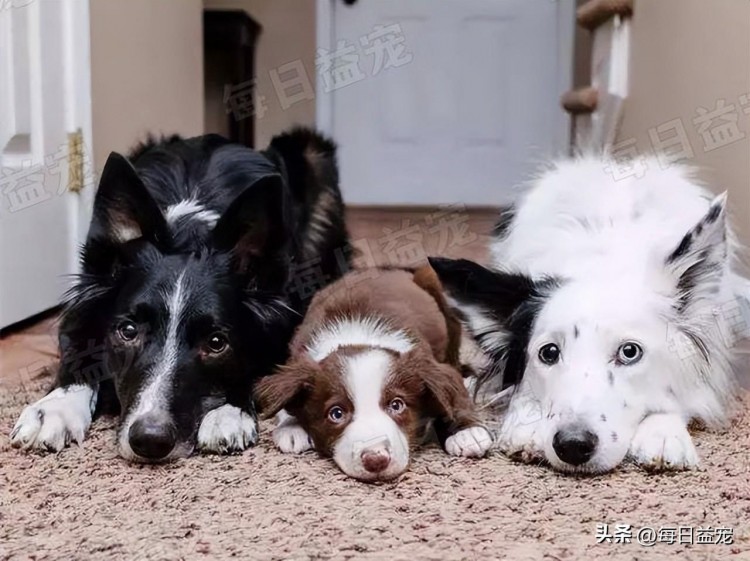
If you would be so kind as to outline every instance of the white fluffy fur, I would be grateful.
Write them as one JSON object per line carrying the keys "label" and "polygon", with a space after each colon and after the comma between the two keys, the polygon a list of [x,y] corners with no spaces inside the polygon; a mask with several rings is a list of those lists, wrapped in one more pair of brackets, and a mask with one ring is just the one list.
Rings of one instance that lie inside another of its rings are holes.
{"label": "white fluffy fur", "polygon": [[204,222],[210,227],[214,227],[219,218],[219,214],[217,212],[207,209],[196,199],[191,198],[183,200],[178,203],[168,206],[165,213],[165,217],[168,223],[174,225],[177,221],[183,217]]}
{"label": "white fluffy fur", "polygon": [[394,329],[379,318],[367,317],[360,318],[346,318],[329,323],[319,332],[314,337],[308,349],[308,353],[313,360],[320,361],[341,347],[349,345],[371,345],[392,350],[398,353],[406,353],[414,347],[414,343],[404,331]]}
{"label": "white fluffy fur", "polygon": [[250,414],[235,406],[226,404],[208,412],[202,420],[197,437],[197,448],[204,452],[223,454],[243,451],[256,442],[258,435],[256,422]]}
{"label": "white fluffy fur", "polygon": [[11,434],[11,444],[16,447],[58,452],[71,442],[81,444],[90,425],[97,401],[97,393],[88,385],[73,385],[63,388],[57,388],[33,404],[25,408],[18,420]]}
{"label": "white fluffy fur", "polygon": [[[748,282],[732,271],[736,250],[723,213],[696,236],[695,249],[669,265],[667,260],[687,233],[702,221],[713,204],[723,206],[726,200],[714,197],[693,180],[688,170],[678,167],[661,169],[657,161],[650,161],[645,177],[614,180],[603,161],[591,157],[561,163],[540,177],[520,202],[510,230],[491,247],[495,268],[525,272],[535,277],[554,276],[565,280],[544,304],[533,325],[524,377],[511,402],[498,437],[501,450],[525,459],[544,458],[561,470],[596,472],[610,470],[628,456],[646,467],[691,468],[699,461],[685,426],[692,418],[717,427],[726,421],[734,392],[737,357],[721,307],[736,305],[739,297],[748,297]],[[585,425],[599,437],[595,457],[577,469],[558,459],[551,442],[556,432],[572,422]],[[698,278],[686,306],[679,311],[677,285],[680,276],[700,259],[702,253],[724,264],[721,270]],[[619,345],[627,341],[637,341],[645,350],[642,361],[628,367],[612,361]],[[538,350],[547,343],[556,343],[562,351],[562,361],[551,367],[539,361]],[[705,361],[695,339],[703,341],[710,360]],[[470,311],[483,318],[479,310]]]}
{"label": "white fluffy fur", "polygon": [[303,427],[299,423],[295,417],[282,410],[277,415],[277,424],[272,433],[272,437],[275,444],[282,453],[294,454],[298,454],[313,449],[313,444],[311,438]]}

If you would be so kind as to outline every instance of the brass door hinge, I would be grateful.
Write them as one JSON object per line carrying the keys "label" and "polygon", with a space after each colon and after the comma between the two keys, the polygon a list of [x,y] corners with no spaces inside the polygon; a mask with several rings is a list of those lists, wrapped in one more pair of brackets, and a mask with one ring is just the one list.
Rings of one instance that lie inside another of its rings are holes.
{"label": "brass door hinge", "polygon": [[82,131],[79,129],[75,132],[68,134],[68,191],[75,193],[80,192],[84,186],[84,163],[85,157]]}

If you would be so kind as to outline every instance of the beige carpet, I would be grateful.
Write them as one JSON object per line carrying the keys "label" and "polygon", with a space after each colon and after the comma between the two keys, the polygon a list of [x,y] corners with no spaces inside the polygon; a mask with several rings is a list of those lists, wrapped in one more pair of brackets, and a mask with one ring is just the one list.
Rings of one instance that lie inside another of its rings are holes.
{"label": "beige carpet", "polygon": [[[375,559],[379,560],[460,559],[657,559],[750,559],[750,413],[746,412],[727,435],[699,433],[696,441],[704,463],[703,471],[652,476],[630,467],[602,477],[580,479],[559,475],[543,467],[513,464],[499,455],[476,461],[450,458],[434,446],[417,452],[410,471],[397,483],[370,486],[345,478],[333,464],[310,453],[298,457],[282,455],[271,447],[266,425],[259,447],[234,457],[195,457],[162,467],[129,465],[115,455],[113,419],[96,420],[84,448],[71,448],[56,456],[27,455],[9,447],[7,435],[22,406],[36,397],[49,379],[39,379],[22,389],[0,388],[0,559]],[[657,545],[649,549],[636,543],[635,531],[642,526],[734,527],[734,545]],[[632,544],[596,544],[596,523],[631,524],[635,530]]]}
{"label": "beige carpet", "polygon": [[[55,322],[47,321],[0,339],[0,560],[174,559],[355,559],[416,561],[426,559],[586,560],[613,559],[750,560],[750,413],[745,413],[730,433],[722,435],[700,433],[696,439],[705,467],[699,472],[651,476],[630,467],[603,477],[579,479],[558,475],[546,468],[513,464],[499,455],[478,461],[450,458],[434,447],[416,453],[411,470],[397,483],[372,487],[346,478],[328,461],[311,454],[295,457],[282,455],[270,447],[267,425],[258,447],[236,457],[196,457],[163,467],[129,465],[115,455],[113,419],[97,420],[83,449],[71,448],[56,456],[27,455],[9,447],[8,434],[22,407],[40,396],[50,379],[39,374],[56,361]],[[362,209],[349,212],[352,238],[374,250],[370,256],[377,263],[409,262],[430,253],[484,259],[486,238],[498,211],[471,212],[466,222],[451,220],[446,230],[434,229],[440,219],[436,214]],[[734,545],[658,545],[650,549],[634,543],[596,544],[597,523],[658,527],[734,527]],[[403,244],[391,243],[394,232],[407,235]]]}

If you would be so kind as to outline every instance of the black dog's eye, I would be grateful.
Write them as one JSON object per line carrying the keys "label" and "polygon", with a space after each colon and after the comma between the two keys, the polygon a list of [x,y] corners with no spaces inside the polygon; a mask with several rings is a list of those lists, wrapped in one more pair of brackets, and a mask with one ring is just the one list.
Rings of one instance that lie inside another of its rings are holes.
{"label": "black dog's eye", "polygon": [[643,356],[643,350],[641,346],[633,342],[627,342],[620,346],[617,352],[616,359],[617,363],[621,365],[631,365],[640,361]]}
{"label": "black dog's eye", "polygon": [[206,343],[206,349],[211,353],[218,354],[222,352],[226,349],[228,345],[228,341],[225,335],[218,333],[213,333],[208,339]]}
{"label": "black dog's eye", "polygon": [[138,329],[137,325],[133,322],[129,320],[125,320],[120,323],[117,327],[117,332],[120,338],[126,341],[133,341],[138,335]]}
{"label": "black dog's eye", "polygon": [[540,348],[539,354],[539,358],[543,363],[551,366],[557,364],[559,361],[561,356],[561,352],[559,348],[556,344],[550,343]]}
{"label": "black dog's eye", "polygon": [[332,422],[336,423],[340,423],[344,420],[345,414],[343,409],[339,406],[333,406],[328,413],[328,417]]}

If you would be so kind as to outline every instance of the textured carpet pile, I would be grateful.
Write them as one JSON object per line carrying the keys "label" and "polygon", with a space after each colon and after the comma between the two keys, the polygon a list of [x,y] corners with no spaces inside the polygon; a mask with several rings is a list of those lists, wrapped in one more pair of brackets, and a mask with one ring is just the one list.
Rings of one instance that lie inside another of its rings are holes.
{"label": "textured carpet pile", "polygon": [[[750,414],[746,409],[727,434],[697,433],[696,441],[704,466],[697,472],[651,475],[628,466],[606,476],[577,478],[557,474],[545,467],[514,464],[498,454],[479,461],[451,458],[434,446],[417,451],[410,471],[394,484],[366,485],[344,477],[332,463],[309,453],[299,456],[282,455],[271,446],[268,423],[264,425],[259,446],[233,457],[197,456],[166,466],[132,466],[116,456],[113,419],[97,419],[83,448],[71,447],[58,455],[27,454],[11,448],[7,436],[22,406],[40,395],[50,379],[42,377],[21,387],[0,386],[0,559],[366,559],[381,560],[456,559],[586,559],[750,559]],[[643,527],[733,527],[733,544],[710,545],[660,544],[648,548],[636,543],[637,530]],[[616,523],[632,525],[632,543],[596,543],[597,524],[605,523],[613,534]]]}

